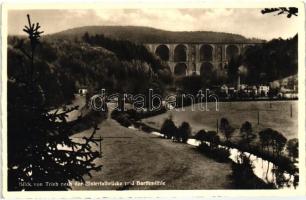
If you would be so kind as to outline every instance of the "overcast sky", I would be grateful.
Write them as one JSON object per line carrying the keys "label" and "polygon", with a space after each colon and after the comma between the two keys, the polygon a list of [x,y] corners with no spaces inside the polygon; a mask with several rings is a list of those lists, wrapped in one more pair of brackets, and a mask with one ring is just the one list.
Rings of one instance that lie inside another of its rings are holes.
{"label": "overcast sky", "polygon": [[247,37],[254,37],[267,40],[280,37],[284,38],[293,37],[298,31],[298,18],[294,16],[288,19],[285,15],[278,16],[274,14],[268,14],[262,15],[259,9],[186,9],[127,9],[83,10],[10,10],[8,14],[8,34],[23,34],[22,29],[27,22],[26,14],[29,13],[33,22],[39,22],[46,34],[53,33],[75,27],[94,25],[124,25],[147,26],[166,30],[177,31],[216,31],[234,33],[240,34]]}

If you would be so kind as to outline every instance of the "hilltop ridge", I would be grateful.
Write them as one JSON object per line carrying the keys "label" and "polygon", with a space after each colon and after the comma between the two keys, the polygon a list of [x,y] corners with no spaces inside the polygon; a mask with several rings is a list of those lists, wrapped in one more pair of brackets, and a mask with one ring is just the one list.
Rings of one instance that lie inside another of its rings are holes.
{"label": "hilltop ridge", "polygon": [[168,31],[154,28],[150,27],[136,26],[85,26],[81,27],[73,28],[56,33],[48,35],[44,37],[72,39],[81,37],[87,32],[91,35],[102,34],[108,37],[121,40],[129,40],[133,42],[140,43],[162,43],[185,42],[189,43],[196,42],[235,42],[263,42],[263,40],[257,39],[250,39],[238,34],[227,33],[223,32],[203,31]]}

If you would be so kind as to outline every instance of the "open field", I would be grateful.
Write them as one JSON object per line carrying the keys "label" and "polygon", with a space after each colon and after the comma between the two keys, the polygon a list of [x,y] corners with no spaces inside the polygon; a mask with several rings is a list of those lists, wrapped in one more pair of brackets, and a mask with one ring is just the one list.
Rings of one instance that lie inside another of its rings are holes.
{"label": "open field", "polygon": [[[160,128],[165,119],[172,115],[174,123],[178,126],[184,121],[185,121],[191,124],[193,134],[202,129],[211,130],[217,130],[217,120],[219,120],[223,117],[227,118],[232,126],[238,130],[243,122],[248,121],[252,124],[254,132],[257,133],[265,128],[272,128],[280,132],[288,139],[297,138],[298,136],[298,101],[250,101],[246,102],[219,102],[219,111],[216,111],[215,107],[215,103],[208,103],[209,111],[199,111],[196,104],[193,112],[191,107],[184,107],[185,111],[179,110],[180,111],[172,110],[160,115],[144,119],[142,121],[155,128]],[[292,118],[291,115],[291,104],[292,106]],[[259,125],[258,122],[258,111],[259,113]]]}
{"label": "open field", "polygon": [[[99,185],[81,186],[73,186],[72,190],[104,190],[149,189],[229,189],[234,187],[230,177],[231,171],[231,167],[230,163],[219,163],[196,151],[194,147],[190,145],[172,142],[138,130],[125,128],[109,117],[101,123],[95,137],[102,137],[102,158],[98,158],[95,162],[99,165],[103,165],[102,171],[92,173],[92,178],[85,176],[85,180],[93,184],[108,181],[128,182],[135,181],[164,181],[165,185],[142,186],[138,185],[116,186],[103,186]],[[209,104],[210,111],[191,111],[191,107],[186,107],[185,112],[172,110],[160,115],[142,120],[151,126],[160,127],[165,118],[171,114],[177,126],[183,121],[188,121],[191,125],[194,133],[201,129],[216,130],[216,120],[222,117],[228,118],[232,126],[237,129],[237,133],[241,124],[247,120],[251,122],[256,133],[264,128],[271,127],[283,133],[289,139],[297,137],[297,101],[288,101],[271,102],[271,108],[269,102],[232,102],[220,103],[219,111],[213,110],[214,105]],[[90,135],[91,130],[87,130],[72,136],[75,140],[80,140],[81,137]],[[257,115],[258,109],[260,114],[260,124],[257,126]],[[94,145],[94,150],[99,151],[99,146]],[[290,108],[291,104],[293,114],[290,118]],[[239,136],[235,134],[234,138]]]}
{"label": "open field", "polygon": [[[88,186],[90,187],[78,186],[72,187],[73,190],[81,190],[138,189],[229,189],[233,187],[230,179],[231,169],[230,163],[219,163],[195,151],[195,147],[187,144],[175,143],[168,140],[161,139],[154,135],[145,133],[141,131],[125,128],[112,119],[107,119],[99,125],[100,129],[96,132],[96,137],[103,136],[102,147],[102,158],[96,159],[96,163],[103,165],[102,171],[92,173],[92,179],[86,176],[85,179],[91,182],[108,181],[165,181],[165,185],[157,186],[128,186],[124,188],[116,186]],[[78,137],[90,136],[91,130],[87,130],[73,136],[77,140],[82,140]],[[94,146],[95,150],[99,151],[99,146]]]}

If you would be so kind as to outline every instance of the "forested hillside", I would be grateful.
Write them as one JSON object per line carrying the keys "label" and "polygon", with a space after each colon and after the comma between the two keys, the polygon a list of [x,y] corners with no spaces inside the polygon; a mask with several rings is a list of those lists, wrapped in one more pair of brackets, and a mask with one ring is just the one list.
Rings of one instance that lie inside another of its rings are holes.
{"label": "forested hillside", "polygon": [[[86,32],[79,39],[50,38],[46,39],[38,46],[37,55],[35,55],[35,65],[37,72],[45,75],[37,77],[46,77],[48,81],[42,80],[38,80],[44,92],[48,105],[52,106],[61,104],[71,100],[78,87],[88,87],[89,91],[93,92],[97,92],[102,88],[112,92],[128,92],[133,94],[140,93],[146,94],[148,88],[152,88],[157,92],[163,94],[167,85],[172,83],[172,76],[168,67],[152,54],[142,45],[126,40],[120,40],[107,37],[103,35],[92,35]],[[266,83],[296,74],[298,69],[297,45],[298,35],[294,37],[286,40],[280,39],[274,39],[264,44],[251,47],[242,55],[234,58],[228,63],[227,72],[227,77],[223,78],[225,80],[215,80],[214,76],[210,77],[206,77],[204,82],[200,81],[196,88],[205,86],[210,87],[207,83],[212,83],[216,85],[224,83],[235,83],[239,71],[239,67],[243,66],[247,69],[241,75],[241,79],[244,83],[257,84]],[[26,73],[29,73],[27,67],[30,61],[29,56],[25,52],[30,48],[28,43],[19,37],[9,37],[8,54],[8,77],[11,82],[24,79]]]}
{"label": "forested hillside", "polygon": [[[171,81],[169,68],[161,64],[155,57],[150,55],[146,50],[141,48],[136,51],[151,58],[147,60],[132,55],[127,59],[123,58],[119,52],[114,49],[114,52],[97,45],[93,45],[80,41],[78,42],[60,39],[62,40],[45,41],[40,44],[38,48],[35,63],[38,73],[44,74],[44,80],[38,80],[44,92],[47,103],[51,106],[62,104],[73,98],[73,94],[78,87],[87,87],[92,92],[97,92],[102,88],[112,92],[120,92],[139,93],[143,92],[148,88],[153,88],[162,94],[165,85]],[[23,75],[28,72],[26,67],[30,60],[28,56],[24,52],[30,46],[21,39],[16,37],[10,37],[8,48],[8,80],[13,82],[17,79],[20,80],[27,76]],[[136,46],[131,46],[127,47],[122,45],[120,48],[131,52],[135,51]]]}
{"label": "forested hillside", "polygon": [[235,80],[235,78],[231,78],[237,76],[237,72],[239,71],[239,66],[243,65],[248,70],[244,71],[247,73],[241,73],[242,77],[246,83],[253,83],[257,84],[262,83],[266,83],[293,75],[297,74],[298,70],[298,35],[296,35],[292,38],[284,39],[280,38],[271,40],[266,43],[248,48],[244,54],[237,57],[231,60],[229,64],[228,72],[229,78]]}

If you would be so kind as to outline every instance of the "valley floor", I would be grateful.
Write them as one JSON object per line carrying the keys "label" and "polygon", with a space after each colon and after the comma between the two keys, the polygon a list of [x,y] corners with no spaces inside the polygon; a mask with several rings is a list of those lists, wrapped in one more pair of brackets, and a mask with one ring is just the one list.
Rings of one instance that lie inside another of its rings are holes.
{"label": "valley floor", "polygon": [[[252,125],[254,133],[257,133],[266,128],[271,128],[276,130],[283,134],[287,139],[298,138],[298,101],[251,101],[247,102],[219,102],[217,112],[215,108],[215,103],[209,102],[208,107],[209,111],[198,111],[198,103],[193,107],[189,106],[179,110],[170,110],[165,113],[144,119],[141,121],[152,127],[160,129],[165,119],[171,116],[177,127],[184,121],[188,122],[191,125],[193,134],[197,133],[199,130],[203,129],[211,131],[217,131],[217,123],[220,123],[220,119],[224,117],[228,119],[230,123],[236,130],[232,140],[236,140],[236,137],[240,138],[239,130],[241,126],[245,121],[249,121]],[[258,122],[258,116],[259,118],[259,125]]]}

